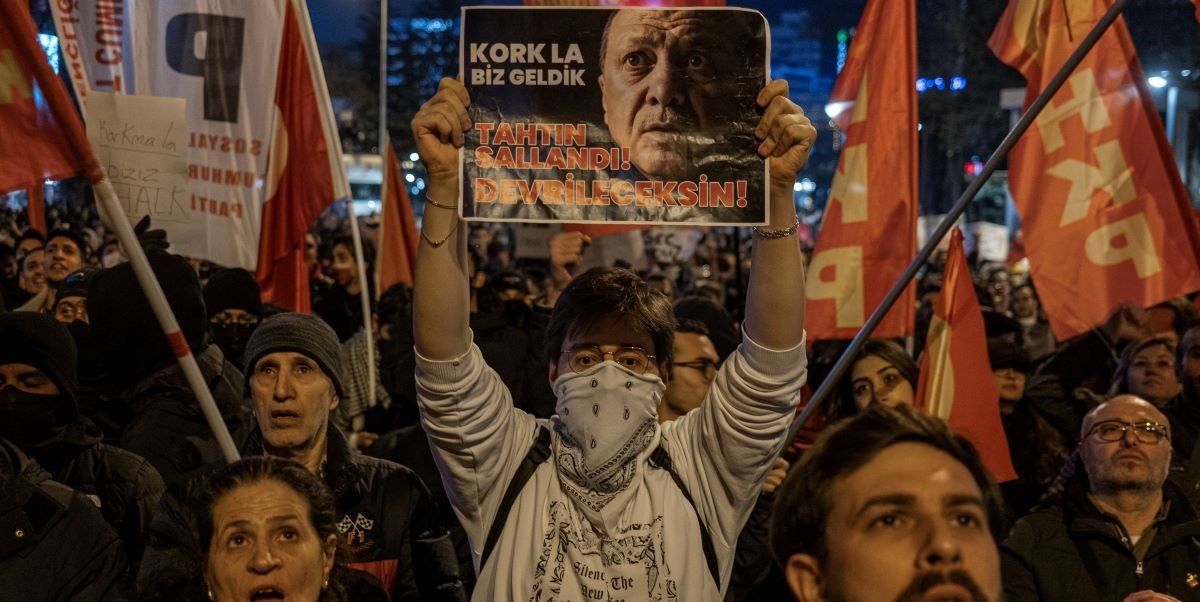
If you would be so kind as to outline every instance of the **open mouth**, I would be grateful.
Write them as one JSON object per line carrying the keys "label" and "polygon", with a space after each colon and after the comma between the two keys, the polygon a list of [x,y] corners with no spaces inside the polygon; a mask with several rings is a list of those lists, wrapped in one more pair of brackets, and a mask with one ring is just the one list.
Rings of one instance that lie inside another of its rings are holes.
{"label": "open mouth", "polygon": [[282,591],[270,586],[258,588],[252,592],[249,598],[250,602],[269,601],[279,601],[287,599],[285,595]]}

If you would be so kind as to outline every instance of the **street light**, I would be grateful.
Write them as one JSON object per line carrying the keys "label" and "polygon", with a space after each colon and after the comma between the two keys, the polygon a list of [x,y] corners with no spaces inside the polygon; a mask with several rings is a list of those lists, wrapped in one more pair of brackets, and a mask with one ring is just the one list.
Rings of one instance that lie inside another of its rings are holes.
{"label": "street light", "polygon": [[1159,89],[1166,87],[1168,83],[1166,78],[1159,76],[1152,76],[1147,79],[1147,83],[1152,87]]}

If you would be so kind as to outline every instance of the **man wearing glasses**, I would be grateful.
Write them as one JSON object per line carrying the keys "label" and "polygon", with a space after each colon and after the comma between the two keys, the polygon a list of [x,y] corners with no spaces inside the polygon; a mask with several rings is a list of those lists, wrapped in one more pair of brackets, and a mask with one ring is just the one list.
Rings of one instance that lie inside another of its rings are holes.
{"label": "man wearing glasses", "polygon": [[756,99],[764,114],[757,130],[759,155],[770,162],[769,225],[756,231],[742,345],[717,371],[704,403],[689,415],[659,426],[657,410],[669,373],[689,368],[673,366],[673,320],[670,303],[635,274],[621,268],[594,268],[574,279],[557,300],[546,332],[545,357],[556,402],[556,416],[543,421],[515,408],[509,391],[484,361],[469,328],[469,285],[465,269],[467,228],[458,218],[459,150],[470,127],[468,91],[456,80],[443,79],[438,92],[417,114],[411,125],[430,180],[414,286],[414,328],[420,413],[449,498],[468,535],[479,575],[473,600],[721,600],[728,583],[737,537],[784,441],[806,374],[803,325],[804,278],[791,188],[817,134],[798,106],[787,98],[787,82],[778,80],[763,88]]}
{"label": "man wearing glasses", "polygon": [[1030,600],[1110,600],[1130,602],[1200,600],[1200,548],[1193,539],[1200,536],[1200,523],[1184,492],[1167,480],[1172,452],[1170,426],[1166,417],[1148,401],[1124,394],[1096,407],[1084,419],[1078,451],[1085,469],[1070,480],[1060,500],[1020,520],[1002,546],[1002,567],[1006,601],[1015,602]]}

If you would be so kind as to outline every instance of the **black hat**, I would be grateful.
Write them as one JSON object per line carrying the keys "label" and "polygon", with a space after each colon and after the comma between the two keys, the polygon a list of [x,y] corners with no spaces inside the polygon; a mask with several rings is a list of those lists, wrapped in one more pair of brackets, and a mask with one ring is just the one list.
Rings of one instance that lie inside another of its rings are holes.
{"label": "black hat", "polygon": [[988,356],[992,370],[1013,369],[1023,373],[1029,373],[1032,367],[1029,355],[1023,347],[1014,343],[1010,337],[994,337],[987,339]]}
{"label": "black hat", "polygon": [[263,308],[260,286],[250,272],[241,268],[226,268],[219,270],[209,278],[203,289],[203,296],[208,318],[228,309],[239,309],[258,316],[262,315]]}
{"label": "black hat", "polygon": [[[130,380],[146,376],[173,359],[174,355],[129,263],[125,263],[101,271],[93,277],[88,289],[88,311],[91,328],[97,339],[103,342],[106,354],[114,360],[109,367],[116,384],[128,384]],[[188,261],[182,257],[161,252],[150,252],[147,258],[190,347],[200,353],[204,346],[208,323],[198,278]]]}
{"label": "black hat", "polygon": [[68,297],[87,297],[88,287],[92,279],[100,270],[91,266],[84,266],[84,267],[69,274],[59,286],[56,292],[55,305],[61,300]]}
{"label": "black hat", "polygon": [[244,372],[247,388],[255,365],[265,355],[276,352],[293,352],[302,354],[314,360],[333,383],[338,395],[344,398],[344,390],[342,385],[340,355],[341,347],[338,337],[329,325],[319,318],[313,315],[290,312],[272,316],[263,321],[255,330],[247,344],[244,354]]}
{"label": "black hat", "polygon": [[32,312],[13,312],[0,316],[0,364],[25,364],[35,367],[47,376],[58,388],[63,398],[69,400],[72,413],[77,406],[77,393],[78,387],[76,349],[74,341],[66,327],[49,315]]}

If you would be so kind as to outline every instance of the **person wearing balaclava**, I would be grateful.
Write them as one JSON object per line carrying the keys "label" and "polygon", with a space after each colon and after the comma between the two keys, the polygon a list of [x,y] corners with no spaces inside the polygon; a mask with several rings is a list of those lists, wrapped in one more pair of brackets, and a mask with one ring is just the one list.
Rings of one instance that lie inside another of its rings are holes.
{"label": "person wearing balaclava", "polygon": [[[0,437],[0,530],[0,598],[7,600],[59,602],[95,602],[127,599],[127,565],[120,539],[87,496],[51,479],[44,469],[10,442]],[[0,391],[17,386],[5,384]]]}
{"label": "person wearing balaclava", "polygon": [[224,353],[227,360],[239,367],[242,363],[242,356],[246,345],[262,318],[263,308],[260,286],[250,272],[241,268],[227,268],[216,271],[204,285],[203,296],[213,341]]}
{"label": "person wearing balaclava", "polygon": [[[130,263],[99,271],[88,288],[88,308],[91,330],[107,360],[104,388],[96,403],[94,418],[109,440],[148,459],[168,484],[196,469],[222,457],[217,442],[135,276]],[[248,434],[252,420],[248,406],[242,396],[242,373],[225,358],[221,349],[207,340],[207,318],[198,277],[185,258],[153,250],[146,255],[219,410],[236,442]]]}
{"label": "person wearing balaclava", "polygon": [[118,533],[132,562],[136,563],[152,515],[164,490],[164,483],[155,469],[144,459],[128,451],[101,443],[99,430],[77,411],[76,349],[66,328],[50,316],[27,312],[15,312],[0,318],[0,384],[0,435],[15,443],[50,473],[55,480],[95,498],[105,518]]}

